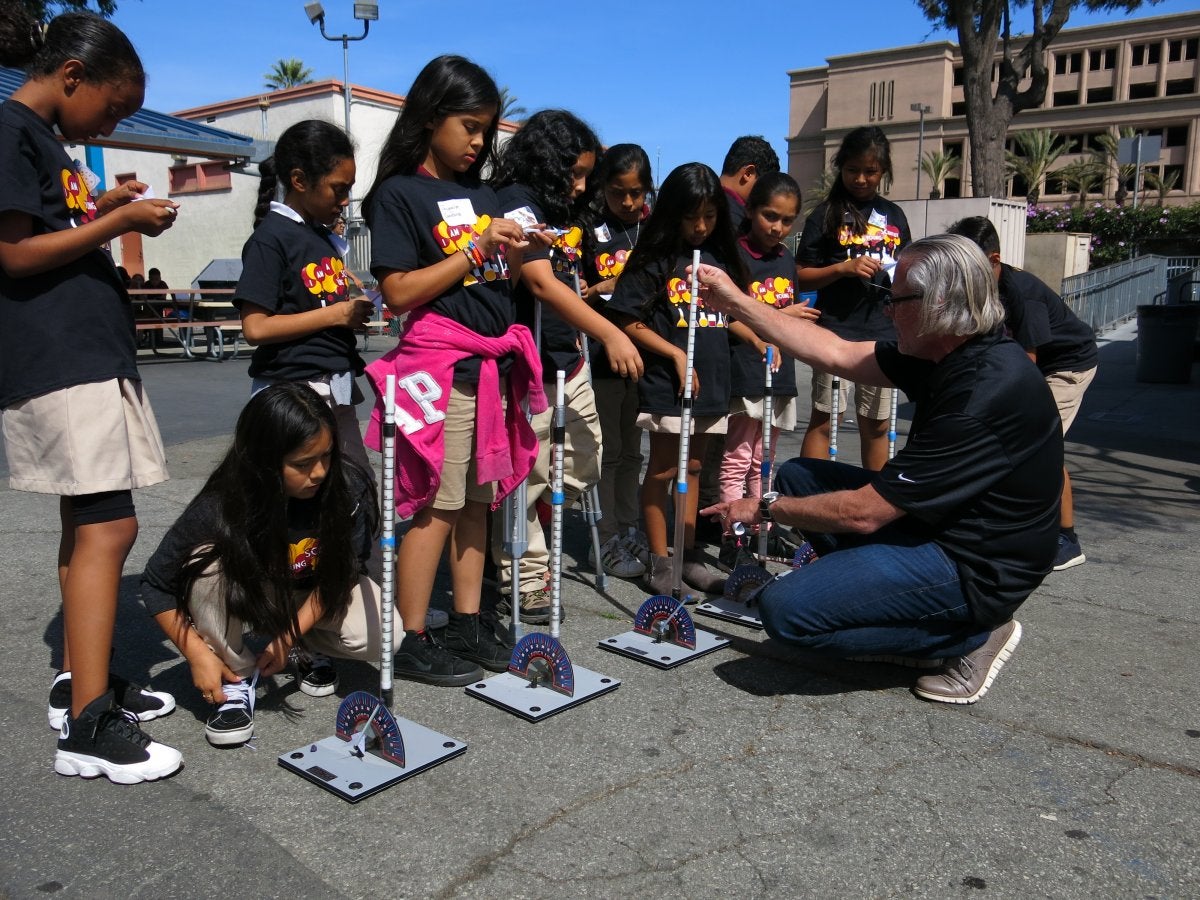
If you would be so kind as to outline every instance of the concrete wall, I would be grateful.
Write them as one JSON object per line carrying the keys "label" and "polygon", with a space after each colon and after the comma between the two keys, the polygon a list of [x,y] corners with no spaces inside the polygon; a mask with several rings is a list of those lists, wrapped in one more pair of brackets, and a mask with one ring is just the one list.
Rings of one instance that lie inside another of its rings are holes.
{"label": "concrete wall", "polygon": [[1025,262],[1022,267],[1036,276],[1057,292],[1061,291],[1063,279],[1089,270],[1089,250],[1091,238],[1090,234],[1064,232],[1060,233],[1030,234],[1026,236]]}
{"label": "concrete wall", "polygon": [[960,219],[971,216],[986,216],[994,223],[1000,238],[1002,259],[1015,267],[1024,267],[1025,253],[1027,207],[1025,201],[1005,200],[986,198],[964,198],[945,200],[906,200],[894,201],[905,211],[914,239],[933,234],[944,233],[949,226]]}

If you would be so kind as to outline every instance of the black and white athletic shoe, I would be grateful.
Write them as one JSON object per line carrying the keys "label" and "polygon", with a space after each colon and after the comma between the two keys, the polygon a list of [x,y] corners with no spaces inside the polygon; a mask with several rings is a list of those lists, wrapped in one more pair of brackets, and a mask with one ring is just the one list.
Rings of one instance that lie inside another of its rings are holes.
{"label": "black and white athletic shoe", "polygon": [[326,696],[335,692],[338,685],[338,675],[331,661],[323,655],[305,651],[298,655],[296,662],[300,677],[300,690],[309,696],[318,697]]}
{"label": "black and white athletic shoe", "polygon": [[254,733],[254,722],[253,718],[256,695],[257,671],[250,681],[243,680],[233,684],[223,684],[223,691],[226,699],[208,719],[205,728],[205,735],[210,744],[217,746],[231,746],[243,744],[249,741]]}
{"label": "black and white athletic shoe", "polygon": [[[154,691],[131,682],[115,674],[109,673],[109,688],[113,693],[117,706],[132,715],[141,723],[172,713],[176,705],[174,697],[166,692]],[[58,672],[52,683],[48,708],[48,721],[51,729],[59,731],[64,717],[71,704],[71,672]]]}
{"label": "black and white athletic shoe", "polygon": [[182,764],[181,754],[175,749],[154,741],[139,728],[133,715],[115,706],[114,692],[110,690],[89,704],[75,720],[68,711],[63,717],[54,766],[56,773],[92,778],[102,775],[114,783],[131,784],[158,779],[174,773]]}

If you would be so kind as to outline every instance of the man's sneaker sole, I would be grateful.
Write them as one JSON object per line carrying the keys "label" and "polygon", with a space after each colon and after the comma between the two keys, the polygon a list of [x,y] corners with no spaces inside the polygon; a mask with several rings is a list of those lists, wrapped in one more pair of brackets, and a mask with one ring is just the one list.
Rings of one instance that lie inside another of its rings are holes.
{"label": "man's sneaker sole", "polygon": [[1082,553],[1057,565],[1053,566],[1052,571],[1063,571],[1080,565],[1086,562],[1086,555]]}
{"label": "man's sneaker sole", "polygon": [[313,685],[301,679],[299,687],[300,691],[305,694],[312,697],[322,697],[331,695],[337,690],[338,684],[337,680],[327,684]]}
{"label": "man's sneaker sole", "polygon": [[[168,715],[176,709],[176,701],[171,693],[154,691],[125,681],[129,686],[138,688],[142,698],[152,698],[160,703],[159,707],[155,708],[149,703],[140,710],[132,710],[122,707],[129,715],[134,717],[141,723]],[[62,723],[67,711],[66,706],[57,706],[51,702],[48,706],[48,722],[51,729],[57,732],[61,730]],[[59,673],[52,683],[51,694],[55,694],[55,688],[64,680],[70,681],[70,673]],[[110,676],[110,686],[113,682],[115,676]],[[66,696],[69,703],[69,689]]]}
{"label": "man's sneaker sole", "polygon": [[254,735],[254,725],[252,721],[249,725],[243,728],[227,730],[216,730],[205,728],[205,737],[211,745],[219,747],[241,745],[250,741]]}
{"label": "man's sneaker sole", "polygon": [[923,690],[919,687],[920,681],[911,689],[916,696],[932,701],[962,705],[973,704],[983,697],[988,691],[999,672],[1011,657],[1021,639],[1023,631],[1021,624],[1013,619],[1014,627],[1008,639],[993,658],[982,685],[972,694],[959,697]]}
{"label": "man's sneaker sole", "polygon": [[61,775],[94,778],[103,775],[110,781],[120,784],[133,784],[160,779],[176,772],[182,766],[182,757],[179,751],[165,745],[153,742],[146,748],[150,758],[137,764],[118,764],[98,757],[62,750],[57,751],[54,764],[55,772]]}

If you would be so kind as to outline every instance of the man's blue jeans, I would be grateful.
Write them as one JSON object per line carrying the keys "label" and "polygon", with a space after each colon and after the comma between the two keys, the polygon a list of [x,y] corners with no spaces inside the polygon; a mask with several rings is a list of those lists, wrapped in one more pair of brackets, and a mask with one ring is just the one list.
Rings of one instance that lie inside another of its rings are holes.
{"label": "man's blue jeans", "polygon": [[[968,654],[984,643],[992,630],[974,622],[960,583],[956,566],[938,545],[905,525],[904,518],[870,535],[805,533],[821,558],[770,583],[758,596],[764,628],[771,637],[817,653],[841,657],[884,654],[927,658],[954,657]],[[783,495],[798,497],[863,487],[873,474],[853,466],[821,460],[793,459],[779,467],[773,486]]]}

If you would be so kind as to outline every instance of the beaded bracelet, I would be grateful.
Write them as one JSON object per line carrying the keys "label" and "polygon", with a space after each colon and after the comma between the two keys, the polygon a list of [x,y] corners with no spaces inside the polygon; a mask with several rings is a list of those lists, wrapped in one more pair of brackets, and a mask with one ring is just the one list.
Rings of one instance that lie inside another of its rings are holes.
{"label": "beaded bracelet", "polygon": [[485,258],[481,249],[477,246],[473,240],[469,240],[466,246],[463,248],[463,252],[467,257],[472,268],[477,269],[483,269],[485,264]]}

